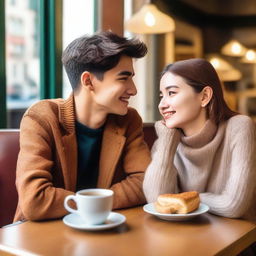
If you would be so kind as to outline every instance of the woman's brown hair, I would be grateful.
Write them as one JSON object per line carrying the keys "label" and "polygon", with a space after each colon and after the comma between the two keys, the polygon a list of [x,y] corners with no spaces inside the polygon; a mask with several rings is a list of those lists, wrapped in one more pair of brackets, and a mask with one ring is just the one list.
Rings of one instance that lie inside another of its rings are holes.
{"label": "woman's brown hair", "polygon": [[223,96],[222,85],[216,71],[212,65],[207,61],[203,59],[198,58],[194,58],[175,62],[166,66],[162,73],[162,77],[166,72],[170,72],[183,78],[187,84],[191,86],[197,93],[201,92],[204,87],[207,86],[211,87],[213,91],[213,95],[210,101],[207,106],[208,117],[212,120],[217,124],[228,119],[233,116],[239,114],[231,110],[227,105],[225,101]]}

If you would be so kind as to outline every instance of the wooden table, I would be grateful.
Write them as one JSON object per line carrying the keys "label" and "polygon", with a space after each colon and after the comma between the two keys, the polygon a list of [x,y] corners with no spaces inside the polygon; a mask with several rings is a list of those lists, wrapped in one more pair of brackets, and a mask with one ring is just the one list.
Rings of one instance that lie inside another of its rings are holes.
{"label": "wooden table", "polygon": [[255,224],[242,220],[231,219],[215,216],[207,213],[185,222],[170,222],[159,219],[144,212],[142,208],[138,207],[120,211],[119,212],[125,215],[127,219],[126,223],[114,229],[110,230],[93,232],[81,231],[68,227],[60,220],[40,222],[26,222],[21,224],[0,229],[0,255],[18,255],[27,256],[31,255],[78,256],[145,256],[168,256],[172,255],[177,256],[188,256],[226,255],[230,256],[235,255],[251,244],[256,240],[256,228]]}

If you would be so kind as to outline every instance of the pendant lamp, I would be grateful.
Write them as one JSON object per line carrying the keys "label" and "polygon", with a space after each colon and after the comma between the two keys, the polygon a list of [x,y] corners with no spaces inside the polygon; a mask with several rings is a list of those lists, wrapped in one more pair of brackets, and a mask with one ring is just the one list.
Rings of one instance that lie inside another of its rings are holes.
{"label": "pendant lamp", "polygon": [[256,62],[256,51],[251,49],[247,50],[245,54],[241,60],[243,63],[248,63],[255,64]]}
{"label": "pendant lamp", "polygon": [[231,40],[223,46],[221,50],[222,54],[235,57],[242,57],[245,53],[247,49],[239,42],[236,40]]}
{"label": "pendant lamp", "polygon": [[173,19],[169,16],[160,11],[154,4],[150,3],[148,3],[143,6],[140,10],[131,17],[131,19],[126,22],[125,27],[128,31],[139,34],[155,34],[166,33],[171,32],[175,30],[175,23]]}
{"label": "pendant lamp", "polygon": [[208,59],[215,69],[221,81],[227,82],[232,81],[236,81],[241,79],[242,77],[242,75],[240,71],[236,69],[229,63],[225,60],[217,55],[213,54],[211,55],[209,55],[207,59]]}

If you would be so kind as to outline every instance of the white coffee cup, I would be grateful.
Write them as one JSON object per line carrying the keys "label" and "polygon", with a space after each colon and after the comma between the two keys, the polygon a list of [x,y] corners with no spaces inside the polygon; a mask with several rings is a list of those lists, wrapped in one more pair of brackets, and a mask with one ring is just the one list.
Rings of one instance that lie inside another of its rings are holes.
{"label": "white coffee cup", "polygon": [[[64,202],[64,206],[67,211],[78,214],[83,220],[87,224],[91,225],[102,224],[106,220],[112,209],[113,205],[113,191],[108,189],[103,189],[96,188],[92,189],[86,189],[78,191],[75,195],[70,195],[65,198]],[[76,204],[77,210],[74,209],[69,206],[68,203],[69,200],[73,200]]]}

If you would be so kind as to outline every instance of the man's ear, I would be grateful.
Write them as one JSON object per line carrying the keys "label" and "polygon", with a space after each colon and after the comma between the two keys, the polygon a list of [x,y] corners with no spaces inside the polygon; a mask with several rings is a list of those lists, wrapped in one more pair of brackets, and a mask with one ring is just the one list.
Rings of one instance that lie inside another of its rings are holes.
{"label": "man's ear", "polygon": [[90,72],[86,71],[84,71],[81,75],[80,80],[81,78],[81,84],[82,86],[86,86],[89,90],[93,90],[94,89],[91,81],[92,74]]}
{"label": "man's ear", "polygon": [[211,87],[210,86],[206,86],[206,88],[205,86],[201,92],[202,97],[201,102],[201,106],[203,107],[207,106],[207,105],[210,101],[211,100],[213,95],[213,91]]}

